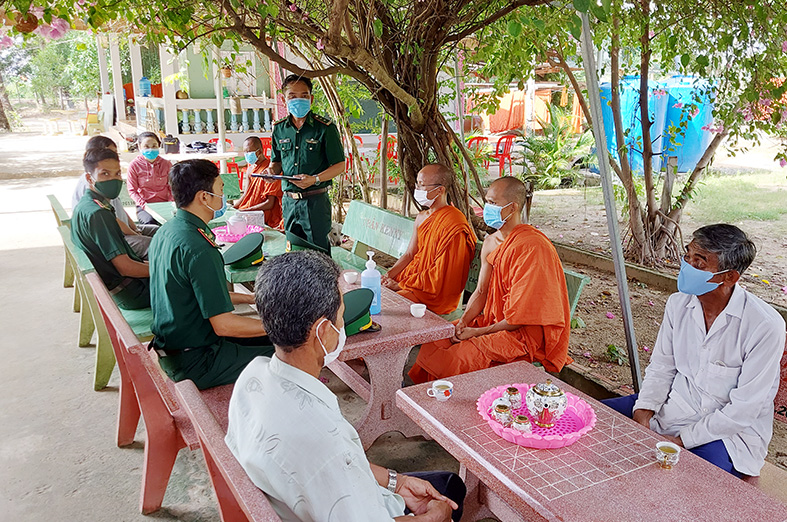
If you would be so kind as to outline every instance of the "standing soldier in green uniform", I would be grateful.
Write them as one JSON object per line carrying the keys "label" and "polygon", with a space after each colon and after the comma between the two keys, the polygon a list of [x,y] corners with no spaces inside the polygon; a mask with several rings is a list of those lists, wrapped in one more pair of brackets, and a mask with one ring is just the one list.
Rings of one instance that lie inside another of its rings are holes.
{"label": "standing soldier in green uniform", "polygon": [[328,192],[334,178],[344,172],[344,152],[338,129],[329,119],[315,114],[310,110],[313,100],[311,79],[290,75],[283,82],[282,88],[289,115],[275,122],[272,135],[271,165],[267,169],[269,174],[297,177],[297,180],[283,180],[282,185],[284,196],[282,203],[285,232],[299,237],[319,247],[330,255],[328,237],[331,227],[331,205]]}
{"label": "standing soldier in green uniform", "polygon": [[254,304],[254,295],[228,292],[223,259],[207,222],[223,215],[226,209],[226,198],[223,194],[223,182],[215,165],[208,160],[186,160],[176,164],[170,169],[169,180],[177,209],[175,217],[160,228],[150,245],[151,301],[154,317],[152,329],[154,336],[151,346],[159,354],[161,368],[175,381],[190,379],[201,389],[232,383],[249,362],[259,355],[270,356],[275,352],[259,320],[233,314],[234,304]]}
{"label": "standing soldier in green uniform", "polygon": [[119,307],[126,309],[148,308],[150,304],[149,281],[149,266],[132,250],[120,228],[111,200],[117,198],[122,188],[121,169],[117,153],[109,149],[90,149],[85,152],[83,163],[88,188],[75,207],[71,221],[71,237],[75,245],[84,251]]}

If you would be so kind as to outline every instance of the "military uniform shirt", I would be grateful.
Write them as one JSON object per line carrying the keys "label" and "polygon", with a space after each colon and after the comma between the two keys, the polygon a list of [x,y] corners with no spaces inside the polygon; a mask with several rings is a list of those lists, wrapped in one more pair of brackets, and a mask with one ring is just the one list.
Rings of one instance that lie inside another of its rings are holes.
{"label": "military uniform shirt", "polygon": [[[331,121],[310,111],[306,117],[303,126],[298,130],[294,124],[290,115],[274,123],[272,135],[272,142],[271,163],[281,163],[283,175],[294,176],[299,174],[316,175],[333,165],[345,161],[344,152],[338,129]],[[294,192],[299,192],[305,191],[285,179],[282,184],[283,191]],[[314,185],[304,190],[310,191],[330,186],[332,181],[328,180]]]}
{"label": "military uniform shirt", "polygon": [[118,271],[112,263],[112,259],[123,254],[128,255],[134,261],[142,262],[127,242],[118,224],[114,211],[108,199],[100,194],[91,190],[87,190],[76,206],[71,221],[71,237],[74,244],[85,252],[107,288],[111,290],[118,286],[125,278]]}
{"label": "military uniform shirt", "polygon": [[174,218],[163,225],[154,237],[150,245],[151,302],[154,318],[152,329],[158,347],[169,350],[178,350],[208,346],[220,340],[208,318],[234,310],[226,284],[223,259],[212,233],[205,222],[195,215],[180,208]]}

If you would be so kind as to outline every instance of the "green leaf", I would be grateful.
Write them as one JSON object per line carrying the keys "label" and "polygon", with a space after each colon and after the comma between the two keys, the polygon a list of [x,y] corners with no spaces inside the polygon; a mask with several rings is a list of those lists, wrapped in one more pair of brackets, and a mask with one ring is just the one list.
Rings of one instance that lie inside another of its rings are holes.
{"label": "green leaf", "polygon": [[544,30],[546,26],[545,22],[543,20],[537,19],[533,21],[533,25],[539,30]]}
{"label": "green leaf", "polygon": [[573,0],[573,5],[576,10],[583,13],[587,13],[590,7],[590,0]]}
{"label": "green leaf", "polygon": [[83,43],[79,43],[76,45],[76,49],[79,51],[83,51],[87,50],[87,45]]}
{"label": "green leaf", "polygon": [[691,57],[687,54],[683,54],[680,59],[681,63],[684,67],[688,65],[690,61]]}
{"label": "green leaf", "polygon": [[512,37],[517,38],[521,34],[522,30],[522,25],[518,21],[512,20],[508,22],[508,32]]}
{"label": "green leaf", "polygon": [[606,23],[608,19],[606,11],[600,6],[594,3],[590,3],[590,9],[591,13],[599,20]]}
{"label": "green leaf", "polygon": [[382,37],[383,31],[383,25],[381,20],[379,19],[375,19],[373,23],[373,30],[376,37],[378,38]]}
{"label": "green leaf", "polygon": [[709,64],[709,60],[707,56],[705,55],[701,55],[696,58],[696,62],[700,65],[706,68]]}
{"label": "green leaf", "polygon": [[575,39],[580,40],[581,38],[582,23],[581,20],[577,15],[573,15],[569,23],[569,29],[572,35]]}
{"label": "green leaf", "polygon": [[602,6],[605,12],[608,14],[611,12],[611,0],[602,0]]}

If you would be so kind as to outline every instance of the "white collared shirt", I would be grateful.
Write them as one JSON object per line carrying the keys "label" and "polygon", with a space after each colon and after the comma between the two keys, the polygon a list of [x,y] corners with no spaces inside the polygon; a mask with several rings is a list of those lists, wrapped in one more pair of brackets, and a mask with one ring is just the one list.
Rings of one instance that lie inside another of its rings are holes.
{"label": "white collared shirt", "polygon": [[229,405],[229,424],[226,442],[251,479],[267,496],[283,521],[323,522],[389,522],[395,517],[404,515],[405,504],[401,497],[380,486],[375,479],[356,430],[342,415],[335,395],[318,379],[279,360],[274,354],[273,358],[257,357],[242,372],[236,383]]}
{"label": "white collared shirt", "polygon": [[785,344],[785,322],[775,310],[762,300],[736,284],[728,304],[715,320],[707,334],[701,303],[696,296],[679,293],[670,296],[649,365],[634,409],[648,409],[656,412],[650,422],[651,429],[661,434],[681,437],[685,448],[692,448],[717,440],[722,440],[737,471],[758,477],[772,434],[774,398],[779,385],[780,363]]}

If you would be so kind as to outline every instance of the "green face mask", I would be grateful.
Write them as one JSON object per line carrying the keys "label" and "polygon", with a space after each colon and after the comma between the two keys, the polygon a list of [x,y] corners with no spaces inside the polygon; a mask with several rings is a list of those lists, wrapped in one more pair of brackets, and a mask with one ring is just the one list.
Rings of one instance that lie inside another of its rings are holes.
{"label": "green face mask", "polygon": [[95,182],[94,185],[96,190],[109,199],[114,199],[118,197],[121,191],[123,182],[121,179],[110,179],[112,180],[101,181]]}

